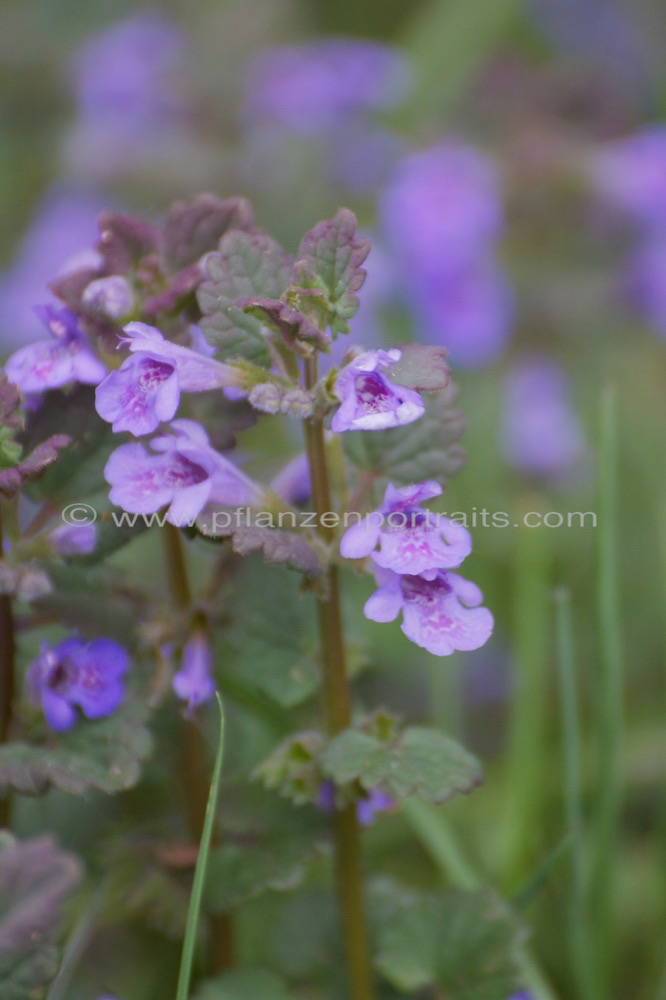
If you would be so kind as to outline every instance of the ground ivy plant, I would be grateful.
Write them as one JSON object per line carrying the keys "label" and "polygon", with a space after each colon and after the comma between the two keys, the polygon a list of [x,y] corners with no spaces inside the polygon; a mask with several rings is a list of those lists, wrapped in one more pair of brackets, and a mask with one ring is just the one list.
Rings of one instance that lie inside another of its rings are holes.
{"label": "ground ivy plant", "polygon": [[[521,936],[508,909],[491,891],[425,890],[403,878],[399,856],[392,873],[378,872],[363,853],[362,831],[413,796],[437,805],[480,784],[480,764],[450,736],[363,701],[353,682],[369,662],[358,636],[362,618],[351,597],[359,592],[359,574],[375,578],[362,612],[374,624],[400,619],[406,666],[414,643],[436,658],[483,646],[494,621],[476,584],[457,572],[473,547],[467,528],[428,507],[464,462],[459,443],[463,427],[443,349],[410,344],[340,351],[336,340],[350,331],[370,247],[347,208],[313,226],[292,255],[258,227],[246,201],[202,195],[173,205],[161,226],[124,214],[103,214],[96,249],[50,286],[59,303],[40,308],[46,337],[15,352],[0,379],[0,474],[2,558],[0,562],[0,809],[0,988],[5,998],[65,996],[74,963],[69,943],[60,973],[58,951],[77,911],[103,926],[140,919],[171,941],[183,936],[189,887],[207,802],[217,689],[227,705],[229,766],[216,816],[195,975],[198,1000],[286,1000],[300,997],[389,998],[399,995],[504,1000],[521,988],[516,965]],[[82,850],[87,865],[46,836],[21,840],[10,832],[22,796],[44,796],[51,789],[95,802],[133,789],[133,818]],[[271,454],[276,421],[285,421],[294,454],[276,476]],[[242,943],[237,925],[250,910],[272,930]],[[174,995],[175,984],[163,979],[161,995]],[[111,982],[98,989],[120,993],[123,986]],[[60,904],[76,892],[65,918]]]}

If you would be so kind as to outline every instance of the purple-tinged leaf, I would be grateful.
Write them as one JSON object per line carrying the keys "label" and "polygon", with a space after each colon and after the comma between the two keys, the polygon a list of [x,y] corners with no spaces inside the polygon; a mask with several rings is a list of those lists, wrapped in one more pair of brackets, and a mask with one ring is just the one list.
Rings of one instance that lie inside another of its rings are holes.
{"label": "purple-tinged leaf", "polygon": [[342,207],[332,219],[320,222],[303,237],[292,273],[291,285],[297,288],[320,290],[325,294],[329,311],[329,324],[333,334],[349,332],[347,320],[356,313],[359,303],[356,293],[365,282],[366,272],[361,266],[370,252],[370,242],[358,237],[356,231],[356,217],[351,210]]}
{"label": "purple-tinged leaf", "polygon": [[142,311],[144,316],[153,320],[161,314],[181,311],[200,283],[203,276],[201,269],[195,264],[181,270],[171,278],[167,288],[144,301]]}
{"label": "purple-tinged leaf", "polygon": [[48,984],[57,972],[57,952],[52,942],[59,923],[62,905],[80,880],[83,870],[77,857],[61,850],[49,835],[18,842],[8,834],[3,834],[0,843],[0,995],[7,1000],[26,1000],[30,997],[44,996]]}
{"label": "purple-tinged leaf", "polygon": [[243,198],[232,198],[221,200],[213,195],[204,193],[186,201],[178,201],[171,207],[165,222],[162,244],[162,255],[168,271],[177,271],[197,262],[204,253],[214,250],[223,234],[229,230],[247,230],[253,225],[253,214],[250,204]]}
{"label": "purple-tinged leaf", "polygon": [[60,451],[69,445],[72,439],[68,435],[62,434],[56,434],[38,444],[26,459],[20,463],[19,469],[23,478],[33,478],[39,475],[50,465],[57,460]]}
{"label": "purple-tinged leaf", "polygon": [[450,381],[450,370],[445,360],[447,353],[446,348],[429,346],[415,343],[399,344],[401,356],[398,362],[393,366],[392,375],[393,380],[402,386],[420,391],[438,391],[446,388]]}
{"label": "purple-tinged leaf", "polygon": [[234,510],[225,511],[221,510],[214,511],[207,509],[197,518],[197,527],[206,537],[231,537],[233,550],[242,557],[258,551],[266,562],[271,565],[283,564],[306,573],[312,577],[321,573],[322,568],[319,556],[303,535],[296,532],[260,526],[251,523],[251,514],[248,509],[242,511],[243,515],[248,514],[248,524],[241,523]]}
{"label": "purple-tinged leaf", "polygon": [[222,359],[245,358],[266,367],[270,366],[270,354],[262,331],[263,325],[260,319],[246,313],[236,305],[237,301],[258,298],[278,299],[288,285],[291,263],[291,258],[272,238],[261,232],[230,231],[221,238],[219,252],[209,255],[205,263],[209,278],[199,286],[197,296],[203,316],[201,327],[208,340],[220,348]]}
{"label": "purple-tinged leaf", "polygon": [[14,430],[20,430],[23,425],[23,420],[19,411],[21,400],[21,395],[19,390],[14,384],[10,382],[5,372],[0,369],[0,426],[8,427]]}
{"label": "purple-tinged leaf", "polygon": [[318,344],[324,349],[328,348],[329,338],[302,313],[281,300],[267,298],[239,299],[235,305],[247,314],[257,317],[262,324],[279,334],[291,349],[305,356],[309,356],[313,349],[313,343]]}
{"label": "purple-tinged leaf", "polygon": [[110,274],[127,274],[141,259],[155,251],[158,245],[159,232],[156,226],[128,213],[105,212],[100,216],[99,223],[100,236],[97,248],[103,259],[106,272]]}

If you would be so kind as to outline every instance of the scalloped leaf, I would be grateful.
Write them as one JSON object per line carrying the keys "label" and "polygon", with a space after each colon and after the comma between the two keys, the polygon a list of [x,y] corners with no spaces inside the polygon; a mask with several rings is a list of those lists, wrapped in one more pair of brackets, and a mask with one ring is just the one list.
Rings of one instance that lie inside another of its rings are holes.
{"label": "scalloped leaf", "polygon": [[149,712],[141,700],[132,699],[126,701],[117,712],[106,718],[98,720],[79,719],[71,730],[52,738],[48,745],[33,745],[21,742],[14,742],[0,747],[0,794],[9,789],[32,795],[42,794],[52,787],[68,793],[82,795],[93,787],[110,795],[134,787],[140,777],[142,761],[147,758],[152,748],[152,738],[145,724]]}
{"label": "scalloped leaf", "polygon": [[481,781],[480,764],[467,750],[454,740],[437,731],[423,727],[410,727],[399,733],[397,737],[388,741],[382,741],[366,732],[355,729],[345,730],[331,741],[321,757],[322,772],[338,784],[347,784],[356,780],[367,790],[378,788],[397,798],[415,795],[436,803],[443,803],[457,793],[470,793]]}
{"label": "scalloped leaf", "polygon": [[[196,527],[204,536],[213,538],[231,537],[233,550],[241,556],[246,556],[258,551],[268,565],[282,564],[316,577],[321,573],[322,567],[318,554],[301,533],[247,524],[234,527],[234,510],[218,510],[205,509],[197,519]],[[231,520],[229,524],[223,523],[217,526],[216,519],[220,519],[222,514],[227,514]]]}
{"label": "scalloped leaf", "polygon": [[328,323],[333,335],[349,332],[348,320],[356,313],[359,303],[356,293],[365,282],[366,272],[361,266],[370,252],[370,244],[368,240],[358,237],[356,217],[352,211],[346,208],[340,208],[333,218],[321,221],[302,238],[290,284],[296,289],[314,289],[323,293],[328,311]]}
{"label": "scalloped leaf", "polygon": [[49,835],[19,842],[8,834],[1,834],[0,839],[0,994],[4,1000],[34,1000],[45,995],[47,986],[57,972],[57,951],[51,942],[59,922],[61,906],[81,878],[82,869],[77,857],[61,850]]}
{"label": "scalloped leaf", "polygon": [[272,972],[258,968],[250,969],[237,969],[211,980],[202,983],[194,996],[193,1000],[295,1000],[294,995],[288,992],[282,980]]}
{"label": "scalloped leaf", "polygon": [[378,938],[378,968],[395,988],[408,992],[435,985],[457,1000],[504,1000],[521,987],[517,969],[517,955],[523,936],[509,910],[491,891],[482,890],[470,893],[455,891],[411,897],[403,900],[381,927]]}
{"label": "scalloped leaf", "polygon": [[202,313],[201,328],[210,342],[219,348],[219,356],[224,359],[243,358],[266,367],[270,367],[270,354],[263,332],[263,325],[261,319],[247,313],[234,304],[238,301],[259,297],[273,299],[279,298],[289,281],[291,258],[279,244],[268,235],[258,231],[248,232],[233,230],[224,235],[220,241],[219,252],[210,254],[205,262],[209,278],[198,287],[197,296]]}
{"label": "scalloped leaf", "polygon": [[465,452],[458,442],[464,432],[465,422],[462,413],[453,406],[457,392],[454,386],[450,385],[447,389],[426,401],[426,414],[420,419],[406,426],[382,431],[348,433],[343,435],[343,446],[350,461],[380,480],[393,482],[396,486],[412,484],[433,478],[443,485],[465,465]]}
{"label": "scalloped leaf", "polygon": [[398,345],[401,352],[400,360],[392,365],[391,378],[396,384],[419,391],[441,391],[449,385],[450,379],[450,370],[445,360],[448,350],[443,347],[436,347],[414,343]]}
{"label": "scalloped leaf", "polygon": [[229,596],[229,616],[232,622],[228,632],[229,642],[235,654],[227,669],[236,672],[285,707],[296,705],[312,695],[319,685],[319,650],[316,629],[316,609],[313,595],[300,593],[298,576],[282,566],[275,566],[269,572],[255,557],[250,557],[235,576],[233,589]]}
{"label": "scalloped leaf", "polygon": [[176,201],[171,207],[165,221],[162,242],[162,255],[168,270],[174,272],[198,261],[204,253],[214,250],[225,232],[232,229],[249,229],[253,222],[253,213],[249,202],[243,198],[231,198],[222,200],[211,194],[204,193],[187,200]]}

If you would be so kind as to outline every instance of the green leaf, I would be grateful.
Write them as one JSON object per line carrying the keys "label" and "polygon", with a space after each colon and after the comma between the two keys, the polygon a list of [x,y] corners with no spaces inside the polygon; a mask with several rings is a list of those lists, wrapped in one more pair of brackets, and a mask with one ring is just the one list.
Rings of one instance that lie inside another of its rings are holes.
{"label": "green leaf", "polygon": [[95,720],[78,719],[72,729],[51,739],[48,745],[41,746],[15,742],[0,747],[0,793],[9,788],[28,794],[42,794],[52,786],[68,793],[81,795],[94,788],[110,794],[128,789],[136,784],[140,776],[140,764],[149,755],[152,745],[151,736],[145,724],[148,710],[140,699],[128,699],[121,708],[105,719]]}
{"label": "green leaf", "polygon": [[34,1000],[45,995],[45,988],[57,972],[57,952],[51,941],[57,928],[62,904],[81,878],[82,871],[78,858],[59,849],[50,836],[43,836],[19,843],[7,833],[0,836],[0,994],[4,1000]]}
{"label": "green leaf", "polygon": [[521,986],[516,969],[517,952],[523,937],[511,914],[495,895],[488,891],[469,893],[454,891],[435,895],[431,894],[404,899],[385,920],[378,937],[378,966],[383,975],[399,990],[411,991],[434,985],[458,1000],[505,1000]]}
{"label": "green leaf", "polygon": [[391,372],[391,380],[401,386],[420,391],[439,391],[444,389],[449,385],[450,377],[450,370],[445,361],[447,350],[441,347],[433,347],[415,343],[399,344],[401,355],[400,360],[392,365]]}
{"label": "green leaf", "polygon": [[196,526],[199,531],[207,537],[231,537],[233,550],[241,556],[245,556],[258,551],[268,565],[284,564],[313,576],[319,575],[323,569],[317,553],[302,534],[292,531],[288,531],[249,524],[234,527],[235,510],[218,510],[206,509],[197,519]]}
{"label": "green leaf", "polygon": [[261,779],[267,788],[275,790],[298,805],[315,801],[322,781],[319,759],[325,741],[320,732],[313,730],[296,734],[286,739],[276,747],[269,757],[255,769],[254,776]]}
{"label": "green leaf", "polygon": [[317,688],[319,683],[319,645],[315,627],[316,609],[313,595],[299,593],[299,577],[282,566],[276,566],[268,571],[255,558],[248,558],[234,579],[233,591],[230,596],[229,616],[233,623],[228,632],[229,643],[236,654],[228,668],[245,679],[251,679],[254,685],[286,708],[306,700]]}
{"label": "green leaf", "polygon": [[397,798],[415,795],[434,802],[443,803],[457,793],[469,793],[482,780],[478,761],[458,743],[440,732],[422,727],[410,727],[390,741],[382,741],[366,732],[355,729],[345,730],[333,739],[323,753],[321,761],[323,773],[341,785],[358,780],[366,790],[378,788]]}
{"label": "green leaf", "polygon": [[465,454],[458,442],[464,431],[464,417],[453,405],[456,393],[455,387],[450,387],[426,401],[426,414],[420,419],[404,427],[372,432],[350,432],[343,435],[344,451],[351,462],[381,480],[393,482],[396,486],[417,483],[432,478],[443,485],[464,466]]}
{"label": "green leaf", "polygon": [[359,303],[356,294],[365,280],[366,272],[361,266],[370,252],[370,243],[356,235],[356,217],[351,210],[341,207],[333,218],[319,223],[303,237],[294,267],[291,282],[292,288],[288,294],[290,304],[298,308],[298,304],[294,297],[294,290],[302,289],[307,290],[313,289],[323,293],[328,310],[328,321],[333,335],[350,332],[347,320],[356,313]]}
{"label": "green leaf", "polygon": [[307,862],[321,849],[313,839],[312,830],[292,829],[271,830],[271,837],[256,842],[256,833],[248,835],[248,843],[243,846],[228,844],[214,850],[210,856],[204,905],[212,912],[229,910],[269,890],[278,891],[292,890],[302,883]]}
{"label": "green leaf", "polygon": [[288,993],[284,984],[274,973],[258,968],[256,969],[237,969],[214,979],[202,983],[194,996],[194,1000],[294,1000],[293,995]]}
{"label": "green leaf", "polygon": [[231,230],[220,241],[219,252],[209,255],[206,264],[209,278],[200,285],[197,295],[203,317],[200,325],[208,339],[219,348],[219,356],[224,359],[244,358],[265,367],[270,367],[270,353],[264,336],[261,319],[247,313],[235,305],[235,301],[258,297],[279,298],[289,282],[290,256],[269,236],[257,231],[249,233]]}

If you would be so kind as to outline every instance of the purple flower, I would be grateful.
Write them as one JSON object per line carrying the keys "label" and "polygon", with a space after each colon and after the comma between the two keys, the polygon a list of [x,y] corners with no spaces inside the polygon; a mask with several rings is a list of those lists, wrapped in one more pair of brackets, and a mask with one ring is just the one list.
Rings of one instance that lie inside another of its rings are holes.
{"label": "purple flower", "polygon": [[666,126],[650,126],[624,139],[609,144],[591,159],[590,170],[592,180],[598,192],[606,201],[641,225],[651,230],[666,226]]}
{"label": "purple flower", "polygon": [[327,133],[335,124],[359,113],[387,108],[396,105],[405,94],[409,80],[408,68],[402,54],[384,44],[349,38],[327,40],[297,47],[275,48],[261,55],[251,68],[247,86],[249,115],[254,118],[277,123],[296,132],[309,133]]}
{"label": "purple flower", "polygon": [[641,245],[631,258],[627,270],[627,296],[645,319],[661,337],[666,337],[666,232],[655,234]]}
{"label": "purple flower", "polygon": [[364,352],[340,371],[334,391],[342,403],[332,418],[331,429],[337,433],[350,430],[377,430],[405,425],[423,416],[425,409],[421,396],[416,392],[392,382],[382,371],[390,372],[393,364],[400,360],[401,352],[397,349]]}
{"label": "purple flower", "polygon": [[158,330],[143,323],[133,322],[124,327],[131,355],[124,361],[119,370],[110,373],[98,387],[96,393],[96,408],[101,417],[111,423],[114,431],[129,431],[136,436],[152,432],[162,422],[170,420],[177,412],[181,392],[199,392],[239,384],[240,376],[237,368],[216,361],[192,349],[167,341]]}
{"label": "purple flower", "polygon": [[62,523],[50,533],[49,538],[56,552],[61,556],[86,555],[94,552],[97,542],[97,527],[94,523],[76,524]]}
{"label": "purple flower", "polygon": [[125,649],[110,639],[99,639],[88,643],[78,638],[70,638],[52,647],[45,645],[37,659],[29,667],[26,679],[34,700],[41,704],[48,723],[56,731],[68,730],[76,720],[75,706],[79,707],[87,718],[96,719],[110,714],[120,705],[124,693],[121,679],[130,665]]}
{"label": "purple flower", "polygon": [[538,356],[524,359],[514,366],[506,381],[502,441],[503,450],[509,461],[521,471],[543,476],[562,476],[575,470],[585,457],[586,449],[582,429],[569,401],[569,386],[564,372],[548,358]]}
{"label": "purple flower", "polygon": [[181,669],[174,675],[172,683],[173,690],[180,699],[188,702],[188,714],[192,713],[198,706],[212,698],[215,692],[215,686],[212,676],[213,654],[208,640],[204,633],[196,631],[186,644],[183,652]]}
{"label": "purple flower", "polygon": [[171,424],[174,434],[153,439],[150,444],[155,454],[148,453],[142,444],[124,444],[112,453],[105,467],[104,476],[112,488],[109,495],[112,502],[132,513],[147,514],[168,506],[167,521],[178,526],[192,523],[208,501],[228,506],[260,504],[262,497],[260,489],[235,466],[211,447],[206,432],[195,421],[180,419]]}
{"label": "purple flower", "polygon": [[311,485],[308,459],[305,453],[300,453],[285,466],[271,481],[270,487],[276,495],[286,503],[293,506],[299,506],[308,500],[311,495]]}
{"label": "purple flower", "polygon": [[377,813],[389,811],[395,807],[396,803],[393,797],[378,789],[370,789],[365,797],[358,800],[357,805],[357,816],[359,823],[366,826],[371,825],[374,821]]}
{"label": "purple flower", "polygon": [[[374,822],[376,813],[388,811],[395,808],[396,802],[390,795],[378,789],[369,789],[357,802],[356,808],[358,821],[363,825],[370,825]],[[336,807],[336,785],[331,779],[325,779],[320,786],[316,805],[325,812],[332,813]]]}
{"label": "purple flower", "polygon": [[498,180],[492,163],[476,150],[455,141],[448,141],[428,150],[412,154],[401,161],[382,198],[383,228],[396,252],[410,268],[416,268],[443,260],[461,261],[486,249],[500,235],[503,219]]}
{"label": "purple flower", "polygon": [[8,378],[25,393],[35,393],[64,386],[72,382],[96,385],[106,374],[106,367],[93,353],[80,329],[77,316],[67,308],[57,309],[51,306],[37,308],[38,314],[53,336],[51,341],[38,341],[18,350],[8,360],[5,367]]}
{"label": "purple flower", "polygon": [[470,367],[491,362],[504,350],[510,337],[514,310],[512,293],[508,280],[491,256],[485,254],[459,263],[442,261],[439,270],[425,270],[410,284],[409,297],[420,331],[425,339],[446,346],[454,363]]}
{"label": "purple flower", "polygon": [[422,509],[421,503],[442,493],[442,487],[432,480],[425,483],[397,488],[390,484],[386,488],[383,506],[347,529],[340,542],[340,551],[344,558],[361,558],[371,554],[374,562],[379,566],[399,574],[436,576],[437,570],[459,566],[472,550],[471,536],[465,527],[442,515]]}
{"label": "purple flower", "polygon": [[372,621],[387,622],[394,620],[401,611],[403,616],[402,632],[412,641],[435,655],[448,655],[457,650],[471,650],[482,647],[493,631],[493,617],[488,609],[481,607],[482,594],[476,585],[455,574],[441,571],[431,579],[414,575],[401,575],[379,568],[375,574],[380,587],[367,601],[364,608],[364,615]]}

